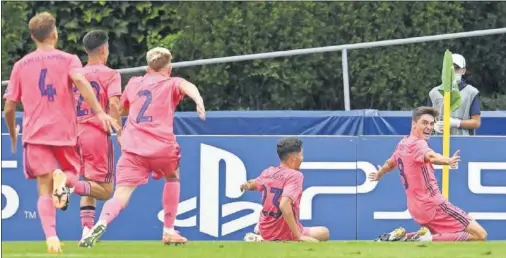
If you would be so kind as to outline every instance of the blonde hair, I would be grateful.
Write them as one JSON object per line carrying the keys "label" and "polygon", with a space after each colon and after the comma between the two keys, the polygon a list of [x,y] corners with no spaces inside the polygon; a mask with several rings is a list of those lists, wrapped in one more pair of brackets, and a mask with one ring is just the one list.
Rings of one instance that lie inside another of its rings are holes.
{"label": "blonde hair", "polygon": [[171,53],[168,49],[161,47],[155,47],[147,52],[146,56],[146,60],[149,67],[155,71],[158,71],[165,67],[167,67],[171,62],[172,57]]}
{"label": "blonde hair", "polygon": [[37,41],[41,42],[47,39],[55,29],[56,27],[56,21],[54,17],[48,12],[43,12],[36,15],[30,19],[29,24],[29,29],[30,33]]}

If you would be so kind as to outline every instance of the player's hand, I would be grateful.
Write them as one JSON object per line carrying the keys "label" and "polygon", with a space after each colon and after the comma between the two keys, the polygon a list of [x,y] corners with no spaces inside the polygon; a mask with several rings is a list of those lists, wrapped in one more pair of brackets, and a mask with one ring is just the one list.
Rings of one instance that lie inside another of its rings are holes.
{"label": "player's hand", "polygon": [[[438,133],[442,134],[444,129],[444,121],[440,120],[441,121],[437,121],[434,126],[434,130]],[[461,120],[454,118],[450,118],[449,124],[450,122],[450,128],[459,128],[461,123]]]}
{"label": "player's hand", "polygon": [[444,123],[441,119],[441,121],[437,121],[434,126],[434,131],[435,131],[440,134],[442,134],[444,129]]}
{"label": "player's hand", "polygon": [[17,149],[17,139],[19,134],[20,128],[19,124],[18,126],[17,124],[14,132],[11,136],[11,151],[12,153],[16,153]]}
{"label": "player's hand", "polygon": [[308,236],[302,235],[299,239],[299,241],[306,242],[318,242],[320,241],[315,238]]}
{"label": "player's hand", "polygon": [[199,116],[199,117],[201,120],[205,120],[206,116],[206,112],[204,104],[202,98],[201,100],[196,102],[196,110]]}
{"label": "player's hand", "polygon": [[456,168],[458,164],[459,161],[460,163],[460,150],[457,150],[451,158],[449,158],[448,165],[452,168]]}
{"label": "player's hand", "polygon": [[248,182],[244,182],[246,183],[241,184],[240,189],[242,192],[247,191],[245,190],[249,189],[248,184]]}
{"label": "player's hand", "polygon": [[97,114],[98,119],[100,120],[105,131],[109,133],[112,132],[112,127],[117,132],[121,131],[121,128],[116,120],[104,112],[102,112]]}
{"label": "player's hand", "polygon": [[370,181],[378,181],[382,178],[383,174],[381,174],[378,172],[373,172],[369,174],[368,177]]}

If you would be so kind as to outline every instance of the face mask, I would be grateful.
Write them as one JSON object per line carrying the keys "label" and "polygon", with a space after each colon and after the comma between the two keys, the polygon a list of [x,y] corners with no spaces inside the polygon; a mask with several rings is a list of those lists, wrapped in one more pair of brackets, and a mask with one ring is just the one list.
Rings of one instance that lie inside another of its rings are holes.
{"label": "face mask", "polygon": [[460,82],[462,79],[462,74],[456,74],[456,78],[457,82]]}

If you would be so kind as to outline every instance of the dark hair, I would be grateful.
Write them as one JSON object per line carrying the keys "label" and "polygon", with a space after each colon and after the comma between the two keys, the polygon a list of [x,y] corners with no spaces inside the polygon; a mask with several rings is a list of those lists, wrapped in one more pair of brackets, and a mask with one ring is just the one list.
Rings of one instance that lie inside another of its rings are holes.
{"label": "dark hair", "polygon": [[48,12],[43,12],[36,15],[30,19],[29,24],[29,29],[30,33],[37,41],[41,42],[47,39],[55,29],[56,27],[56,21],[54,17]]}
{"label": "dark hair", "polygon": [[84,36],[83,41],[83,45],[86,51],[89,52],[93,51],[103,45],[107,43],[109,39],[107,32],[100,30],[94,30],[89,32]]}
{"label": "dark hair", "polygon": [[435,120],[439,115],[439,111],[436,109],[432,107],[429,107],[423,106],[417,108],[413,111],[412,118],[413,121],[418,121],[422,115],[426,115],[424,114],[431,115]]}
{"label": "dark hair", "polygon": [[295,153],[300,153],[302,149],[302,144],[304,143],[300,140],[296,138],[292,137],[288,138],[284,138],[280,140],[277,144],[277,153],[279,157],[282,161],[286,159],[290,154]]}

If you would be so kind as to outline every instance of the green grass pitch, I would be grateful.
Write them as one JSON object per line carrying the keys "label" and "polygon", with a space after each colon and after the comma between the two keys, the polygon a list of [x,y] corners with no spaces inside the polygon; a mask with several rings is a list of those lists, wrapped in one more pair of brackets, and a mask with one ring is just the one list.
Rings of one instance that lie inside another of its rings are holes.
{"label": "green grass pitch", "polygon": [[191,242],[182,246],[165,246],[160,242],[127,241],[123,242],[110,241],[98,242],[93,249],[77,248],[77,242],[64,242],[64,252],[60,254],[46,254],[45,242],[2,242],[2,257],[8,258],[21,257],[57,257],[62,258],[69,257],[112,258],[156,258],[160,257],[183,258],[293,258],[298,257],[305,258],[330,258],[345,257],[354,258],[358,257],[377,258],[457,258],[461,257],[476,258],[482,257],[491,258],[506,258],[506,241],[443,243],[380,243],[356,241],[345,242],[341,241],[334,241],[323,243],[264,243],[228,242]]}

